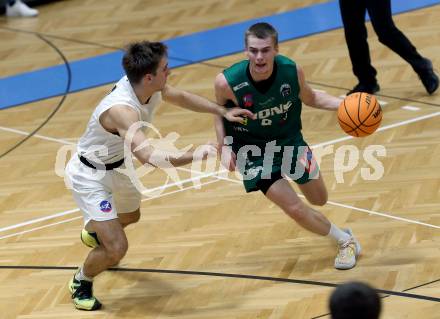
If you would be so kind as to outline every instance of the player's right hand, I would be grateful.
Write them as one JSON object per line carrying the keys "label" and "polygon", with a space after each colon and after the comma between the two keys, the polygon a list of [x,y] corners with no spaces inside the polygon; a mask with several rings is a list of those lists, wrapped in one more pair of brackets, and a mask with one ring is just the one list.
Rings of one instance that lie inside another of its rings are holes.
{"label": "player's right hand", "polygon": [[242,108],[236,107],[233,108],[228,110],[226,114],[224,116],[228,121],[232,122],[243,123],[243,122],[245,118],[249,118],[255,120],[257,116],[250,111]]}
{"label": "player's right hand", "polygon": [[219,146],[218,151],[219,152],[222,166],[229,170],[230,172],[235,171],[236,167],[236,154],[233,152],[231,147],[229,146],[221,145],[223,146]]}

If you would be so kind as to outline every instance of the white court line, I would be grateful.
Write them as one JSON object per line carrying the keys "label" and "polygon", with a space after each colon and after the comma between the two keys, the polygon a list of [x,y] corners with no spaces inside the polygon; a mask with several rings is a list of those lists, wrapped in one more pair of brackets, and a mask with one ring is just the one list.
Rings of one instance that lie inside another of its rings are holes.
{"label": "white court line", "polygon": [[[341,207],[354,210],[356,211],[368,213],[370,215],[375,215],[384,217],[397,220],[402,221],[409,223],[417,224],[433,228],[440,229],[440,226],[438,226],[431,224],[422,222],[415,220],[399,217],[390,214],[378,212],[361,208],[356,207],[354,206],[343,204],[331,201],[327,201],[327,204],[339,207]],[[212,176],[219,179],[220,180],[228,181],[240,184],[243,183],[239,180],[235,179],[235,180],[228,177],[218,176]],[[301,194],[297,194],[300,198],[305,198],[305,196]]]}
{"label": "white court line", "polygon": [[76,217],[61,221],[50,224],[45,225],[30,229],[16,233],[11,234],[0,237],[0,240],[24,234],[35,231],[53,226],[60,224],[66,223],[75,220],[83,218],[81,217],[83,216],[78,216]]}
{"label": "white court line", "polygon": [[419,107],[408,105],[404,105],[406,106],[402,106],[401,109],[402,109],[410,111],[419,111],[420,109]]}
{"label": "white court line", "polygon": [[392,124],[385,126],[381,127],[376,131],[382,131],[393,128],[416,122],[427,119],[435,117],[440,115],[440,111],[429,114],[428,114],[411,119],[407,120],[406,120]]}
{"label": "white court line", "polygon": [[[412,119],[406,120],[392,124],[380,127],[376,132],[383,131],[397,127],[416,122],[435,117],[440,115],[440,111],[429,114],[417,117]],[[319,147],[330,145],[343,141],[349,140],[355,138],[352,136],[347,136],[340,138],[336,139],[326,142],[321,143],[311,146],[312,149]]]}
{"label": "white court line", "polygon": [[143,194],[145,194],[151,192],[155,192],[156,190],[160,190],[168,188],[175,186],[179,186],[188,182],[192,182],[199,179],[208,177],[212,177],[221,172],[219,171],[212,172],[206,173],[193,171],[189,170],[192,172],[198,174],[198,176],[181,180],[180,181],[153,188],[143,192]]}
{"label": "white court line", "polygon": [[[411,119],[380,127],[376,132],[382,131],[412,123],[431,118],[435,117],[440,115],[440,111],[436,112]],[[343,137],[310,146],[311,148],[315,148],[333,144],[343,141],[349,140],[355,138],[352,136],[347,136],[349,135]],[[67,144],[72,145],[77,144],[66,140],[60,139],[44,136],[37,134],[32,136],[45,140],[56,142],[63,144]],[[27,132],[19,130],[4,127],[0,126],[0,130],[2,130],[20,134],[21,135],[30,135]],[[182,169],[179,166],[178,169]]]}
{"label": "white court line", "polygon": [[393,219],[410,223],[417,224],[429,227],[440,229],[440,226],[433,225],[431,224],[425,223],[415,220],[399,217],[387,214],[360,208],[331,201],[327,201],[327,203],[332,205],[335,206],[346,208],[363,212],[367,213],[371,215],[375,215],[389,218]]}
{"label": "white court line", "polygon": [[0,227],[0,232],[2,232],[21,227],[40,222],[50,219],[51,219],[67,215],[72,214],[79,211],[78,207],[77,209],[73,209],[57,213],[43,217],[29,220],[28,221],[9,226],[1,228]]}
{"label": "white court line", "polygon": [[[36,134],[32,137],[36,137],[44,140],[56,142],[61,144],[76,145],[76,143],[75,142],[71,142],[63,139],[59,139],[41,135],[37,134]],[[16,133],[21,135],[28,136],[30,133],[20,130],[0,126],[0,130],[8,131],[9,132]],[[176,169],[189,172],[195,173],[200,175],[203,172],[198,172],[190,170],[185,169],[181,167],[176,167]],[[223,170],[218,172],[218,173],[222,173],[226,171],[227,170]],[[149,191],[153,191],[157,189],[156,187],[155,189]]]}
{"label": "white court line", "polygon": [[[23,231],[11,234],[10,234],[0,237],[0,240],[24,234],[38,230],[57,225],[83,218],[81,217],[83,216],[78,216],[69,219],[37,227]],[[215,179],[209,181],[205,183],[202,183],[198,185],[194,185],[184,188],[173,191],[167,193],[161,194],[157,196],[143,199],[141,202],[147,201],[162,197],[169,195],[187,190],[193,188],[201,186],[204,186],[220,181],[220,179]],[[75,210],[79,212],[79,209]]]}
{"label": "white court line", "polygon": [[[63,144],[74,145],[77,143],[66,141],[66,140],[49,137],[37,134],[34,134],[33,137],[36,137],[41,139],[55,142]],[[20,135],[29,136],[30,133],[20,130],[0,126],[0,130],[6,131],[18,134]]]}
{"label": "white court line", "polygon": [[[435,117],[440,115],[440,112],[436,112],[421,116],[411,119],[399,122],[385,126],[379,128],[378,131],[382,131],[390,129],[408,124],[427,119]],[[346,136],[341,138],[340,138],[317,144],[310,146],[313,150],[315,148],[333,144],[355,138],[351,136]],[[39,135],[34,135],[34,137],[56,142],[61,143],[70,144],[74,144],[74,143],[60,139],[53,138]],[[208,175],[221,180],[238,181],[227,178],[220,177],[214,175],[221,172],[213,172]],[[6,227],[7,229],[11,229],[23,226],[22,224],[26,225],[34,222],[31,221],[23,223]],[[12,129],[5,128],[0,126],[0,128],[11,132],[15,132],[21,134],[26,134],[26,132]],[[389,216],[389,218],[398,219],[394,216],[381,213],[375,212],[371,212],[371,214],[384,214],[383,216]],[[59,217],[57,216],[64,213],[57,213],[43,218],[44,220],[52,218],[51,216]],[[202,173],[178,167],[178,169],[185,171],[189,171],[193,173],[201,174]],[[202,177],[198,175],[191,180],[196,180]],[[430,227],[438,228],[438,226],[427,224]],[[412,221],[412,223],[422,223],[417,221]],[[360,208],[356,210],[362,211],[362,209]],[[0,229],[0,232],[4,230]],[[42,220],[36,219],[40,221]]]}
{"label": "white court line", "polygon": [[[43,221],[50,219],[59,217],[71,214],[79,211],[79,209],[77,208],[53,214],[43,217],[34,219],[21,223],[1,228],[0,227],[0,232],[2,232],[13,229],[25,226]],[[163,190],[175,186],[179,186],[185,183],[189,182],[203,178],[210,177],[217,174],[219,172],[214,172],[202,174],[200,171],[199,176],[179,181],[174,183],[168,184],[150,189],[144,193],[157,191],[158,190]],[[156,196],[152,198],[157,198]],[[196,186],[198,185],[193,185]]]}
{"label": "white court line", "polygon": [[[1,228],[0,227],[0,232],[2,232],[32,224],[41,222],[46,220],[63,216],[74,213],[79,211],[78,208],[53,214],[43,217],[35,219],[29,220],[29,221]],[[214,172],[208,173],[197,172],[198,176],[179,181],[174,183],[168,184],[150,189],[143,193],[153,192],[175,186],[179,186],[185,183],[190,182],[215,175],[222,172],[222,171],[218,172]],[[62,139],[58,139],[40,135],[36,134],[32,136],[45,140],[51,141],[63,144],[75,145],[77,143],[70,142]],[[4,127],[0,126],[0,130],[2,130],[23,135],[30,135],[27,132],[19,130]],[[177,167],[177,169],[184,170],[183,168]],[[195,171],[191,171],[192,173],[196,173]]]}

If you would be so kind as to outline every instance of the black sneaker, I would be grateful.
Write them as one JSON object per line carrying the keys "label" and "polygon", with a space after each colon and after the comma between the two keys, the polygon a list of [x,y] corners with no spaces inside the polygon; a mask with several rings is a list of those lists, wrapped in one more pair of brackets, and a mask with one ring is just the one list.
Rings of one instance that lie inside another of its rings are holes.
{"label": "black sneaker", "polygon": [[75,274],[71,280],[70,279],[69,286],[69,291],[71,292],[71,296],[74,304],[77,309],[91,311],[101,309],[102,305],[93,295],[93,282],[82,280],[80,281],[76,279]]}
{"label": "black sneaker", "polygon": [[372,84],[358,83],[355,87],[348,92],[347,95],[358,92],[363,92],[371,94],[373,94],[379,91],[380,89],[379,85],[376,83]]}
{"label": "black sneaker", "polygon": [[428,94],[432,94],[438,89],[439,85],[439,78],[434,72],[432,63],[430,60],[426,59],[426,67],[417,72]]}

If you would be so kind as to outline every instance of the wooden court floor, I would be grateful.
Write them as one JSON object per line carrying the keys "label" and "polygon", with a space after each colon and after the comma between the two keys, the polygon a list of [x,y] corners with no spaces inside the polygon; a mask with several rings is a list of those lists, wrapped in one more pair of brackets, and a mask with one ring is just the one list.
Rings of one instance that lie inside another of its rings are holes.
{"label": "wooden court floor", "polygon": [[[382,46],[369,25],[372,57],[382,89],[378,97],[383,107],[384,119],[380,131],[367,138],[351,139],[339,129],[335,114],[304,107],[303,132],[306,139],[318,152],[324,148],[331,151],[320,164],[329,193],[329,203],[319,209],[336,224],[352,228],[364,247],[356,268],[339,272],[332,267],[336,248],[329,239],[317,237],[303,230],[258,193],[247,194],[234,174],[216,174],[223,168],[187,167],[178,170],[180,184],[167,183],[164,172],[154,172],[142,178],[145,186],[156,189],[155,194],[143,197],[141,222],[126,229],[131,248],[116,269],[100,275],[95,282],[95,293],[104,304],[103,310],[91,313],[74,310],[66,285],[77,266],[81,265],[89,250],[78,240],[83,221],[62,178],[55,174],[56,156],[61,147],[72,146],[83,132],[93,108],[113,85],[108,85],[68,94],[57,113],[32,137],[18,146],[19,142],[44,122],[63,98],[56,97],[0,111],[0,155],[0,183],[0,318],[272,318],[329,318],[327,303],[332,288],[325,285],[360,279],[377,288],[407,295],[383,294],[383,318],[440,318],[440,93],[428,97],[411,68],[390,50]],[[0,19],[0,76],[4,77],[62,63],[60,57],[36,33],[48,39],[71,61],[111,52],[134,40],[161,40],[324,2],[311,0],[285,1],[192,0],[176,1],[116,1],[71,0],[54,2],[40,7],[38,19]],[[355,84],[341,29],[280,43],[280,51],[301,64],[312,87],[341,96]],[[173,132],[179,133],[178,145],[200,144],[215,139],[212,118],[208,115],[194,113],[164,103],[153,121],[163,136]],[[395,21],[423,54],[432,59],[436,69],[440,70],[440,9],[438,5],[395,16]],[[245,57],[241,53],[172,70],[169,82],[173,85],[213,99],[213,78],[225,67]],[[383,176],[376,180],[365,180],[363,173],[369,166],[363,155],[370,145],[383,145],[387,155],[379,158],[384,168]],[[358,164],[348,173],[335,168],[336,153],[353,146],[360,151]]]}

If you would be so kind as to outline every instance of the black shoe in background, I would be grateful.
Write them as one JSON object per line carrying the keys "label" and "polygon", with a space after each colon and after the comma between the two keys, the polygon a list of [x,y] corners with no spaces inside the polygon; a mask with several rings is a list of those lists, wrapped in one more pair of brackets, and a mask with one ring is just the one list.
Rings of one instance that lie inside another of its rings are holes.
{"label": "black shoe in background", "polygon": [[439,78],[435,72],[434,72],[432,63],[430,60],[426,59],[426,66],[418,71],[417,74],[418,72],[419,77],[423,84],[428,94],[432,94],[438,89],[439,85]]}
{"label": "black shoe in background", "polygon": [[370,84],[362,83],[358,83],[355,87],[348,92],[347,95],[349,95],[356,92],[363,92],[371,94],[373,94],[379,91],[380,89],[379,85],[376,83]]}

